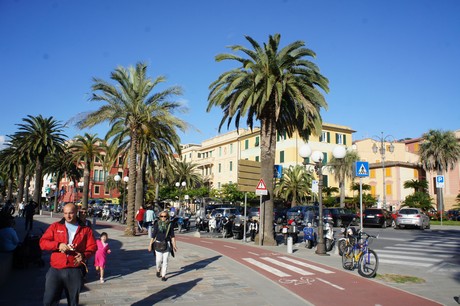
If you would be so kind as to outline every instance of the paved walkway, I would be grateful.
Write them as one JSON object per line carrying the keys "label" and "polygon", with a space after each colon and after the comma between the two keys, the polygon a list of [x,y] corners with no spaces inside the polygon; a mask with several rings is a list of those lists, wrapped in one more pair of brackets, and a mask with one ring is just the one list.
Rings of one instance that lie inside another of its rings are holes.
{"label": "paved walkway", "polygon": [[[127,237],[123,235],[122,227],[114,223],[96,223],[95,231],[99,234],[103,231],[108,233],[112,253],[108,257],[106,276],[106,283],[100,284],[91,260],[90,269],[84,289],[80,296],[80,304],[85,305],[190,305],[190,303],[198,303],[203,306],[210,305],[216,306],[223,305],[312,305],[289,290],[275,282],[268,281],[266,277],[227,257],[221,255],[210,248],[194,245],[191,236],[178,237],[178,251],[175,258],[171,258],[166,283],[155,276],[154,255],[146,251],[149,240],[147,236]],[[14,270],[9,281],[0,288],[0,305],[41,305],[44,287],[44,276],[49,266],[49,254],[44,253],[45,267],[32,266],[23,270]],[[34,232],[39,233],[47,228],[50,223],[58,220],[47,215],[35,216],[35,225]],[[23,219],[18,218],[16,227],[21,239],[25,236]],[[338,258],[314,257],[325,264],[336,262]],[[285,252],[285,246],[280,247],[263,247],[271,252]],[[342,305],[359,305],[345,300]],[[60,305],[65,305],[67,301],[63,298]],[[381,305],[389,305],[382,301]]]}

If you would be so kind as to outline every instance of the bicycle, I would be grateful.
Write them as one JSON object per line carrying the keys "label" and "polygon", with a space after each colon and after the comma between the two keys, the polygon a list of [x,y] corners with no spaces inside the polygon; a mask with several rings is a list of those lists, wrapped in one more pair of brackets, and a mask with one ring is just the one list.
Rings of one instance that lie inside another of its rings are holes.
{"label": "bicycle", "polygon": [[[370,235],[364,232],[359,232],[355,243],[351,246],[346,246],[346,247],[342,256],[342,264],[343,268],[349,270],[354,270],[357,266],[359,275],[368,278],[376,277],[379,261],[377,253],[368,247],[371,241],[370,238],[379,238],[376,236]],[[366,236],[365,239],[361,237]]]}
{"label": "bicycle", "polygon": [[338,246],[338,252],[341,257],[348,246],[352,246],[355,242],[356,233],[356,229],[350,224],[346,227],[342,227],[341,230],[343,237],[339,239],[337,244]]}

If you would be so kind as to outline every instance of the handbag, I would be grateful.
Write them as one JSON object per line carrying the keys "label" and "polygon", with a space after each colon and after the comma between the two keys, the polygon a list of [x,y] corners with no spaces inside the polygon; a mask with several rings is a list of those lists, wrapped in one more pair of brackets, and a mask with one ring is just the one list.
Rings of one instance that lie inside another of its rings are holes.
{"label": "handbag", "polygon": [[153,244],[153,249],[158,252],[164,252],[168,249],[168,245],[166,240],[168,237],[169,232],[170,228],[170,224],[169,223],[166,233],[166,239],[163,241],[161,241],[155,240]]}

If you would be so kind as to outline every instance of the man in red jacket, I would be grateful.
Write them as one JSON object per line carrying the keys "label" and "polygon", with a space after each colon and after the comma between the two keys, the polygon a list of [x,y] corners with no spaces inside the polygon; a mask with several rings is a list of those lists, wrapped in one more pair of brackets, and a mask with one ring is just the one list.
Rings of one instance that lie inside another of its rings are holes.
{"label": "man in red jacket", "polygon": [[58,305],[61,297],[62,291],[65,290],[68,304],[78,306],[80,290],[83,282],[83,276],[81,268],[85,261],[96,253],[97,247],[91,228],[87,226],[77,218],[77,207],[71,203],[64,206],[63,212],[64,218],[50,225],[40,240],[40,246],[42,250],[52,252],[50,260],[50,268],[46,275],[45,289],[43,301],[44,305]]}

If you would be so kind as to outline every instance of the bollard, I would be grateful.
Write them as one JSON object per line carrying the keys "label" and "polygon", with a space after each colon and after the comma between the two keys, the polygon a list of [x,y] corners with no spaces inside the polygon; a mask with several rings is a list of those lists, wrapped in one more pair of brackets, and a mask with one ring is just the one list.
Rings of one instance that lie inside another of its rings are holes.
{"label": "bollard", "polygon": [[293,253],[293,239],[290,235],[287,239],[287,252],[289,253]]}
{"label": "bollard", "polygon": [[50,218],[53,218],[53,211],[51,211],[50,216]]}

